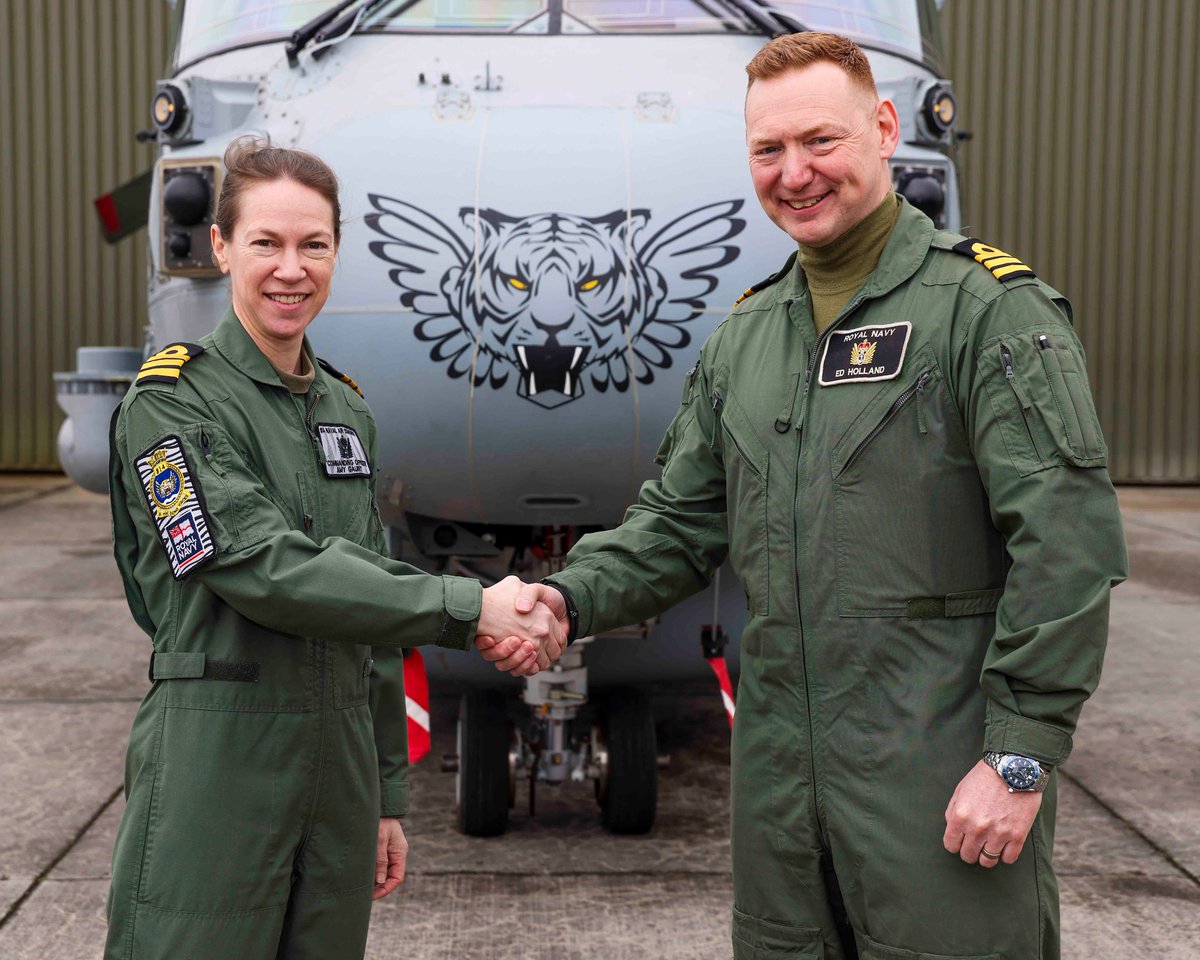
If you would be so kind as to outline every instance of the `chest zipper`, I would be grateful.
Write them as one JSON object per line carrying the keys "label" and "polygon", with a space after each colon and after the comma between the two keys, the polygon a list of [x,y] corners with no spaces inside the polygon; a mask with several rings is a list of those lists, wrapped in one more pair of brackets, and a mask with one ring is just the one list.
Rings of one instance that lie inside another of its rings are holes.
{"label": "chest zipper", "polygon": [[318,393],[314,393],[313,399],[306,414],[305,423],[306,428],[310,436],[314,441],[318,441],[319,439],[312,422],[316,406],[322,395]]}
{"label": "chest zipper", "polygon": [[723,394],[718,390],[713,390],[713,411],[720,419],[722,431],[728,437],[740,454],[743,461],[752,472],[760,479],[764,479],[763,475],[745,449],[725,423],[725,419],[721,414],[724,404]]}
{"label": "chest zipper", "polygon": [[843,472],[850,467],[865,447],[871,443],[910,400],[916,395],[922,392],[933,372],[929,370],[922,373],[914,384],[909,387],[893,401],[884,416],[856,447],[839,472]]}

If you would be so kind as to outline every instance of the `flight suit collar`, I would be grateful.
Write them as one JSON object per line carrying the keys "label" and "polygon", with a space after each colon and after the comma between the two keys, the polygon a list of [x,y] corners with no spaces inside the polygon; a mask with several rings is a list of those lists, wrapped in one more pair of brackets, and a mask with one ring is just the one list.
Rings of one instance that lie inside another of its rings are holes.
{"label": "flight suit collar", "polygon": [[[230,306],[220,320],[213,334],[213,344],[230,363],[248,377],[266,385],[287,389],[278,376],[270,362],[250,337]],[[302,348],[316,373],[314,384],[322,393],[328,392],[323,371],[317,363],[306,335],[302,342]]]}
{"label": "flight suit collar", "polygon": [[[899,196],[900,210],[898,220],[884,248],[877,267],[851,299],[850,303],[855,304],[867,299],[883,296],[913,276],[925,260],[935,232],[932,221],[908,202],[903,196]],[[808,301],[809,295],[806,277],[798,261],[793,261],[791,271],[778,285],[777,303],[794,303],[798,301]]]}

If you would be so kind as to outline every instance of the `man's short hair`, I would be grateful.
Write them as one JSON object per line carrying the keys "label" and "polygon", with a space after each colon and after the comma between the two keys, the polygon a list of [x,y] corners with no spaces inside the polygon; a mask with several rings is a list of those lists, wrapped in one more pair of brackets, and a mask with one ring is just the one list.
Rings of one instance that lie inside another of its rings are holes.
{"label": "man's short hair", "polygon": [[758,80],[768,80],[793,69],[799,69],[821,61],[831,62],[842,69],[855,83],[878,99],[878,94],[869,61],[863,50],[851,40],[838,34],[808,31],[777,37],[764,45],[747,65],[748,87]]}

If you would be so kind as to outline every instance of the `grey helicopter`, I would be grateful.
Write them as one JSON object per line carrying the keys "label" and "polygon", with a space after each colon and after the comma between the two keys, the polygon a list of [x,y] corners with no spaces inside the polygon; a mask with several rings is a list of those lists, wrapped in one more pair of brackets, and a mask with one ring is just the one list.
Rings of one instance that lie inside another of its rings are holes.
{"label": "grey helicopter", "polygon": [[[700,346],[746,287],[777,270],[790,244],[757,209],[743,148],[744,65],[769,36],[813,28],[850,34],[868,51],[881,92],[898,106],[903,138],[891,166],[896,189],[947,229],[960,227],[954,97],[942,65],[937,0],[341,0],[176,0],[170,74],[155,89],[150,110],[158,156],[152,170],[96,201],[109,240],[148,226],[150,320],[143,349],[82,348],[76,372],[56,374],[60,404],[68,415],[58,441],[63,468],[84,488],[106,490],[107,421],[144,359],[174,341],[193,341],[211,331],[229,299],[227,284],[212,264],[209,234],[225,145],[247,131],[320,154],[340,175],[346,224],[332,296],[310,335],[317,353],[358,381],[380,428],[379,503],[394,557],[494,582],[512,572],[532,580],[553,573],[581,534],[617,524],[643,482],[656,474],[655,453]],[[441,760],[456,775],[459,823],[471,835],[503,833],[519,787],[534,788],[592,781],[604,826],[617,833],[645,833],[655,822],[659,760],[648,684],[717,676],[731,723],[735,706],[725,664],[736,673],[739,634],[748,617],[743,589],[726,567],[708,590],[652,621],[577,642],[554,668],[519,683],[502,677],[478,656],[429,648],[422,662],[430,680],[461,691],[455,753]],[[410,731],[428,738],[428,700],[410,692]]]}

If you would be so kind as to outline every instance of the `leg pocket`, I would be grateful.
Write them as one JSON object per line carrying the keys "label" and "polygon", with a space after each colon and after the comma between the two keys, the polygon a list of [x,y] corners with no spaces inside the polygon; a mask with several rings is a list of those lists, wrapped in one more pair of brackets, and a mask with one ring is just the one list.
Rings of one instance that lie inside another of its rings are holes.
{"label": "leg pocket", "polygon": [[733,911],[732,932],[734,960],[824,960],[826,955],[820,928],[811,926],[795,926],[751,917],[734,907]]}
{"label": "leg pocket", "polygon": [[294,848],[300,839],[305,780],[313,775],[302,763],[296,729],[305,715],[215,711],[169,707],[165,717],[159,767],[154,786],[139,900],[161,911],[211,915],[241,913],[279,905],[287,902]]}
{"label": "leg pocket", "polygon": [[860,953],[860,960],[998,960],[1000,955],[996,953],[983,953],[966,955],[933,953],[908,950],[879,943],[862,933],[855,931]]}

